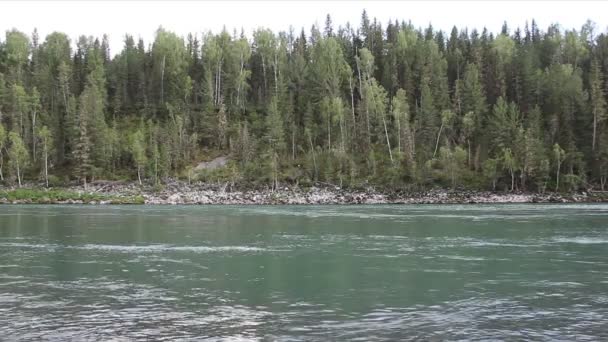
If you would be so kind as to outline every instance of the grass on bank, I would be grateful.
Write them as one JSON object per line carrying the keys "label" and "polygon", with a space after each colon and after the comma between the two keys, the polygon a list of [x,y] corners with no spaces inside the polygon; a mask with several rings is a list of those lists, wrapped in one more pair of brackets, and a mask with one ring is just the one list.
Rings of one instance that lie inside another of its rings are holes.
{"label": "grass on bank", "polygon": [[10,202],[20,201],[45,204],[54,203],[60,203],[68,201],[80,201],[83,203],[96,203],[104,201],[113,204],[144,204],[144,200],[143,196],[115,196],[104,194],[71,191],[55,189],[34,189],[20,188],[22,189],[4,190],[0,190],[0,199]]}

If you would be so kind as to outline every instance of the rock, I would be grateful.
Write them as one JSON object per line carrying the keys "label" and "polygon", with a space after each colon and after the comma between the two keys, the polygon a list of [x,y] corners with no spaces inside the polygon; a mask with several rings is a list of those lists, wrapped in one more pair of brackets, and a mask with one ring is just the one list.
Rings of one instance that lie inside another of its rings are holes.
{"label": "rock", "polygon": [[224,156],[220,156],[208,162],[202,162],[198,164],[195,168],[196,171],[208,170],[212,170],[226,166],[229,160],[228,157]]}
{"label": "rock", "polygon": [[181,202],[181,196],[178,194],[172,194],[165,200],[170,204],[177,204]]}
{"label": "rock", "polygon": [[[120,203],[136,196],[142,197],[145,204],[232,204],[236,205],[249,204],[377,204],[389,203],[396,204],[444,203],[448,204],[483,203],[540,203],[599,202],[608,201],[606,194],[595,192],[561,195],[555,193],[549,194],[494,192],[487,192],[435,189],[422,192],[410,192],[400,189],[379,191],[373,188],[359,191],[345,189],[330,185],[322,187],[315,187],[305,190],[283,186],[279,189],[271,190],[251,189],[241,190],[231,185],[199,182],[191,184],[173,179],[168,179],[161,190],[152,186],[140,186],[136,183],[98,182],[97,190],[89,189],[89,193],[103,193],[116,200],[108,201],[91,201],[90,204],[101,204]],[[59,201],[43,197],[33,201],[39,203],[49,203],[82,204],[81,200],[68,199]],[[82,187],[77,185],[64,189],[79,194],[84,194]],[[30,203],[31,199],[14,200],[15,203]],[[0,203],[9,203],[8,199],[0,197]]]}

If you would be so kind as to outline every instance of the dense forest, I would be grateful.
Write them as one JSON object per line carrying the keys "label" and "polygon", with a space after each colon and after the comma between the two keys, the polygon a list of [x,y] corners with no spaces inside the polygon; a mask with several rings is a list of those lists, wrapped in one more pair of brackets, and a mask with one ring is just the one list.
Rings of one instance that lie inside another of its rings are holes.
{"label": "dense forest", "polygon": [[[30,35],[13,29],[0,42],[0,180],[6,185],[20,185],[27,182],[50,186],[104,179],[127,179],[150,184],[162,184],[168,177],[209,181],[226,181],[255,186],[329,184],[347,187],[377,186],[420,190],[432,186],[494,190],[567,191],[605,188],[608,175],[608,125],[606,103],[608,60],[608,34],[598,32],[590,21],[579,30],[565,30],[554,24],[543,31],[534,22],[514,30],[505,23],[499,33],[454,27],[450,32],[416,28],[408,22],[390,22],[385,26],[363,12],[358,29],[349,25],[334,28],[329,14],[323,27],[312,26],[309,32],[274,32],[260,27],[251,35],[226,31],[181,37],[160,27],[151,43],[125,36],[123,50],[111,55],[107,37],[81,37],[74,43],[64,33],[54,32],[42,40],[35,31]],[[224,154],[232,161],[220,170],[198,173],[193,170],[197,163]]]}

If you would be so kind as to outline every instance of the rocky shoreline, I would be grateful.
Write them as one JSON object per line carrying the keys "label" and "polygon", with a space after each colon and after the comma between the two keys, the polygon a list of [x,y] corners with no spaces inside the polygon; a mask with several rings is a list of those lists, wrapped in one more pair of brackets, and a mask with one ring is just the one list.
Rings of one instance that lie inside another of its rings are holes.
{"label": "rocky shoreline", "polygon": [[[90,184],[86,191],[80,186],[75,186],[49,190],[33,186],[25,194],[17,192],[21,189],[0,188],[0,203],[11,204],[43,203],[50,204],[131,204],[174,205],[184,204],[195,205],[295,205],[318,204],[478,204],[487,203],[491,204],[506,203],[581,203],[608,202],[608,192],[585,192],[565,194],[561,193],[520,193],[438,189],[416,192],[376,190],[372,188],[361,190],[351,190],[330,186],[321,186],[304,189],[292,187],[286,187],[279,189],[235,189],[225,185],[215,185],[202,183],[190,184],[185,182],[173,181],[159,188],[123,182],[98,182]],[[55,195],[58,190],[61,195]]]}

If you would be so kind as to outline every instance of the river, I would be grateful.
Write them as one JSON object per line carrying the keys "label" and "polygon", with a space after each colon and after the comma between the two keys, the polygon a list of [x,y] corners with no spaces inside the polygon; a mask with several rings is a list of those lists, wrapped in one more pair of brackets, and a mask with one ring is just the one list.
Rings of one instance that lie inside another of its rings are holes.
{"label": "river", "polygon": [[299,341],[494,340],[608,340],[608,205],[412,205],[324,206],[0,206],[0,341],[55,341],[122,340]]}

